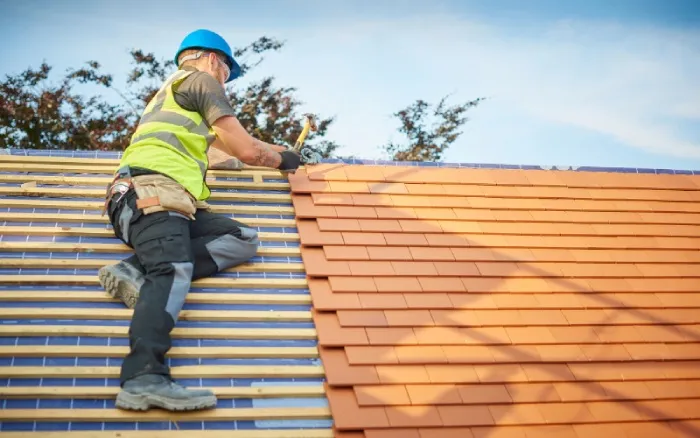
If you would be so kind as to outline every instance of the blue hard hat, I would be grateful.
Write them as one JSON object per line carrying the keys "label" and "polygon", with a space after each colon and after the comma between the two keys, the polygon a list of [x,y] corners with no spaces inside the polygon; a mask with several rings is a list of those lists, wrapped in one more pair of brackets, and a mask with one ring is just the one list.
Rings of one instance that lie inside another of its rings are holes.
{"label": "blue hard hat", "polygon": [[200,29],[192,32],[184,38],[175,56],[175,62],[177,66],[177,60],[182,51],[189,49],[200,49],[216,51],[220,53],[226,57],[227,63],[230,69],[230,74],[228,78],[225,82],[229,82],[240,76],[241,70],[240,65],[235,61],[230,47],[226,41],[218,34],[209,30],[204,29]]}

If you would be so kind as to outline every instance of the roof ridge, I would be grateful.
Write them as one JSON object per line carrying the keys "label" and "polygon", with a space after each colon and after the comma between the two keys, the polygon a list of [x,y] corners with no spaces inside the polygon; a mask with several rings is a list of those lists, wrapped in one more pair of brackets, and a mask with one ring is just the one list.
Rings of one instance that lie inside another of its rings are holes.
{"label": "roof ridge", "polygon": [[[635,167],[613,166],[543,165],[485,163],[422,162],[416,161],[400,161],[347,158],[331,158],[322,160],[321,164],[375,165],[450,168],[493,169],[536,170],[547,170],[593,172],[631,173],[646,174],[663,174],[700,175],[700,170],[657,168],[641,168]],[[68,158],[96,158],[117,159],[121,158],[122,152],[118,151],[98,151],[27,149],[0,149],[0,155],[36,156],[49,157],[54,156]]]}

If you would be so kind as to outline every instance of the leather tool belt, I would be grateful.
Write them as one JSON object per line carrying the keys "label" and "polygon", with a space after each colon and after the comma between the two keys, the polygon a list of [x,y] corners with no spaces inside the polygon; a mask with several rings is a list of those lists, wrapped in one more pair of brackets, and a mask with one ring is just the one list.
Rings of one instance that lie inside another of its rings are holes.
{"label": "leather tool belt", "polygon": [[162,211],[170,211],[178,213],[192,220],[197,209],[211,209],[205,201],[198,201],[180,184],[167,176],[159,174],[144,174],[132,177],[130,170],[121,168],[107,188],[102,215],[106,212],[109,203],[116,194],[120,193],[117,203],[131,188],[135,190],[137,197],[136,206],[146,215]]}

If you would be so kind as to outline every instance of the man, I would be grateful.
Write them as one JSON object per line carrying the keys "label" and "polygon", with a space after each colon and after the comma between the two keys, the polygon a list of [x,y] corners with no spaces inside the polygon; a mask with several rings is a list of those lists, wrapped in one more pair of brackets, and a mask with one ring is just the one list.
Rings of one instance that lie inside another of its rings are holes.
{"label": "man", "polygon": [[172,380],[164,357],[171,347],[171,332],[182,308],[192,280],[209,276],[247,261],[256,254],[259,241],[255,230],[227,217],[210,212],[205,201],[211,193],[205,181],[208,165],[207,150],[211,146],[247,164],[284,170],[295,170],[301,164],[299,155],[283,146],[270,145],[251,137],[239,122],[225,94],[224,84],[240,76],[240,67],[234,59],[230,47],[222,37],[208,30],[197,30],[185,38],[175,56],[178,70],[169,77],[146,107],[129,146],[125,151],[113,183],[108,186],[105,206],[116,235],[134,250],[136,254],[119,263],[99,269],[100,282],[107,292],[134,309],[129,331],[130,351],[123,363],[120,376],[121,388],[115,404],[121,409],[146,410],[153,406],[171,410],[192,410],[216,407],[217,399],[210,390],[187,390]]}

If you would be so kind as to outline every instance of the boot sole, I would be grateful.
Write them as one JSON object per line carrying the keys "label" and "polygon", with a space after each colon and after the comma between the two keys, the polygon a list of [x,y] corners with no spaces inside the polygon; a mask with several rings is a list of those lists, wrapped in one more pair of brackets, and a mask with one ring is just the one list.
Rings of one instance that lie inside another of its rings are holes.
{"label": "boot sole", "polygon": [[122,390],[118,394],[116,399],[115,406],[120,409],[136,411],[146,411],[152,407],[156,407],[170,411],[188,411],[210,409],[215,408],[217,403],[217,398],[214,396],[207,396],[184,400],[170,399],[153,395],[134,394],[126,392]]}
{"label": "boot sole", "polygon": [[101,285],[110,296],[121,301],[129,308],[133,309],[137,303],[139,291],[128,281],[121,278],[110,271],[107,267],[104,267],[99,270],[98,275]]}

